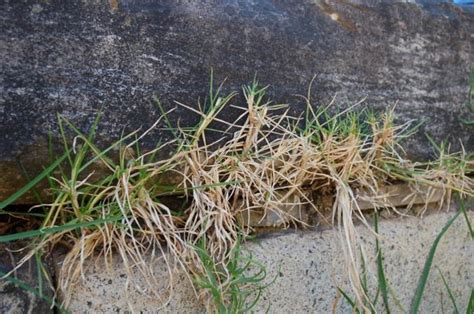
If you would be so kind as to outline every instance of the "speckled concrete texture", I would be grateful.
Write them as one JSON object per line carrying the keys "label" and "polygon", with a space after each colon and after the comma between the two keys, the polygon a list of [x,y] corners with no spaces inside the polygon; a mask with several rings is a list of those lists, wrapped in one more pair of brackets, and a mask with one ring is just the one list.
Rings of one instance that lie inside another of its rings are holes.
{"label": "speckled concrete texture", "polygon": [[[349,291],[344,275],[346,269],[342,253],[338,234],[334,229],[321,232],[291,234],[266,239],[259,244],[251,247],[257,258],[264,260],[271,275],[279,271],[280,278],[268,289],[261,304],[260,311],[270,304],[272,312],[285,313],[305,313],[309,312],[330,313],[336,305],[337,313],[351,313],[341,298],[336,304],[336,286]],[[408,217],[382,221],[380,225],[380,236],[385,259],[384,264],[388,280],[393,291],[403,308],[399,308],[392,302],[391,307],[396,313],[407,312],[426,258],[431,245],[442,228],[453,214],[443,212],[427,216],[423,219]],[[439,244],[421,308],[421,313],[431,313],[452,312],[452,308],[437,268],[443,273],[459,303],[460,307],[465,310],[471,289],[474,285],[474,243],[470,238],[466,224],[462,217],[458,217]],[[359,226],[357,230],[364,246],[368,265],[373,276],[368,279],[373,282],[375,278],[375,237],[366,227]],[[471,211],[470,218],[474,217]]]}
{"label": "speckled concrete texture", "polygon": [[[127,311],[135,313],[138,312],[144,312],[153,313],[157,312],[176,313],[198,313],[203,311],[200,307],[190,281],[184,274],[175,274],[170,278],[162,263],[157,264],[156,271],[160,276],[161,281],[157,284],[156,292],[161,294],[152,296],[145,290],[144,279],[136,271],[135,273],[137,280],[134,282],[127,282],[127,273],[123,268],[123,264],[116,259],[113,270],[106,270],[103,264],[97,263],[89,266],[88,274],[83,282],[76,286],[73,292],[72,301],[68,309],[73,313],[115,313]],[[170,282],[174,287],[172,297],[167,307],[162,309],[163,302],[167,300],[169,296],[167,287]],[[137,290],[132,286],[141,286]]]}
{"label": "speckled concrete texture", "polygon": [[[247,247],[255,257],[266,265],[270,278],[276,277],[276,281],[266,290],[256,312],[264,312],[270,306],[270,313],[329,313],[335,309],[336,313],[352,313],[343,299],[337,297],[336,286],[349,291],[345,275],[345,266],[338,233],[334,228],[322,231],[300,232],[267,235],[256,242],[248,243]],[[427,216],[422,219],[411,217],[401,217],[380,221],[380,237],[385,258],[384,263],[388,280],[393,293],[390,297],[392,312],[401,313],[408,309],[429,250],[438,233],[454,213],[450,212],[438,212]],[[452,312],[452,307],[440,276],[440,271],[444,275],[457,300],[461,312],[465,312],[470,291],[474,284],[474,243],[470,238],[464,217],[459,216],[440,242],[421,306],[421,313],[431,313]],[[115,274],[107,272],[97,264],[91,268],[84,281],[75,287],[70,307],[71,312],[114,312],[127,309],[130,304],[134,311],[156,312],[158,302],[136,293],[127,296],[124,292],[125,276],[120,269],[122,265],[117,262],[114,266]],[[169,306],[159,311],[165,313],[198,313],[204,311],[197,301],[190,285],[184,276],[177,276],[174,281],[175,293]],[[359,224],[357,231],[364,246],[368,266],[372,275],[368,276],[369,284],[373,284],[376,277],[374,258],[374,235],[365,227]],[[395,305],[393,295],[398,299],[401,307]],[[166,279],[166,274],[163,269],[158,269]],[[473,219],[474,214],[471,210],[468,215]]]}

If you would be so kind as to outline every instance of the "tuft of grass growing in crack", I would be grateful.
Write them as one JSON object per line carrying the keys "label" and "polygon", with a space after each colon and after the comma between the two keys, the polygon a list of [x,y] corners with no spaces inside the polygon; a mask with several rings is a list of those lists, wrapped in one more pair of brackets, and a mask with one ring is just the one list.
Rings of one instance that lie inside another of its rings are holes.
{"label": "tuft of grass growing in crack", "polygon": [[195,249],[200,260],[202,269],[196,272],[193,278],[194,285],[201,290],[201,298],[207,303],[205,308],[213,309],[218,313],[244,313],[251,312],[261,298],[263,292],[273,281],[269,283],[265,283],[267,275],[265,266],[254,259],[250,252],[246,257],[242,253],[242,241],[240,237],[237,243],[232,250],[229,259],[224,266],[216,264],[213,259],[206,250],[205,239],[203,239]]}
{"label": "tuft of grass growing in crack", "polygon": [[[58,123],[64,146],[64,154],[26,187],[0,204],[0,211],[43,178],[50,181],[53,202],[40,205],[47,210],[40,229],[0,237],[1,242],[30,238],[29,252],[18,266],[39,252],[48,251],[58,245],[67,245],[68,252],[61,266],[58,286],[65,307],[70,302],[72,287],[85,275],[87,262],[100,257],[111,270],[114,255],[118,255],[125,266],[128,279],[126,290],[137,289],[166,305],[172,296],[174,275],[179,271],[184,272],[189,280],[208,290],[206,303],[210,311],[233,310],[255,306],[248,291],[258,294],[262,292],[263,269],[252,260],[250,264],[258,269],[256,277],[247,277],[238,262],[245,262],[240,249],[241,244],[254,230],[251,219],[252,214],[257,213],[263,218],[272,215],[277,217],[282,227],[305,227],[308,223],[287,209],[308,207],[313,214],[324,212],[324,208],[314,201],[314,194],[330,192],[333,201],[329,220],[340,228],[340,238],[356,305],[369,310],[372,306],[359,271],[363,259],[358,256],[358,247],[354,219],[370,226],[358,204],[359,200],[370,201],[376,207],[390,207],[387,196],[380,192],[381,187],[399,182],[410,182],[414,191],[421,186],[429,186],[432,193],[443,193],[442,201],[448,202],[453,191],[465,196],[474,196],[473,165],[472,156],[462,152],[452,155],[446,146],[438,145],[439,159],[425,163],[415,163],[405,159],[400,141],[414,132],[411,124],[395,125],[393,109],[380,115],[364,110],[355,110],[359,103],[345,110],[331,113],[333,103],[314,108],[308,92],[306,113],[301,118],[289,116],[287,106],[271,103],[265,95],[267,89],[255,81],[243,88],[244,104],[235,104],[236,93],[223,94],[221,85],[215,88],[211,79],[209,95],[197,108],[177,102],[177,106],[185,108],[199,116],[200,122],[194,127],[173,126],[168,116],[172,110],[167,111],[156,101],[162,115],[148,130],[131,132],[105,148],[94,143],[101,116],[96,119],[88,133],[84,133],[64,118],[58,116]],[[149,151],[141,151],[140,142],[161,124],[173,133],[174,138]],[[166,277],[158,277],[148,260],[150,256],[168,267]],[[229,122],[221,115],[225,106],[232,106],[242,114]],[[181,197],[184,203],[179,206],[167,204],[166,197]],[[174,151],[168,159],[155,158],[163,151]],[[215,124],[221,125],[220,137],[215,141]],[[66,128],[75,134],[73,141],[68,141]],[[381,290],[383,299],[387,299],[387,291]]]}

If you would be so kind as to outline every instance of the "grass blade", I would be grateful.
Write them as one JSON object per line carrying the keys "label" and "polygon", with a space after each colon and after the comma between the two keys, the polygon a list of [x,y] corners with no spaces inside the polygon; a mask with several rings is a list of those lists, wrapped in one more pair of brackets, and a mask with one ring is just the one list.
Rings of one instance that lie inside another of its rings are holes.
{"label": "grass blade", "polygon": [[23,187],[1,202],[0,203],[0,210],[3,209],[14,202],[24,194],[33,188],[37,184],[42,180],[48,176],[61,162],[69,156],[70,150],[67,150],[64,154],[55,161],[48,167],[45,169],[37,176]]}
{"label": "grass blade", "polygon": [[472,289],[471,292],[468,303],[468,308],[467,306],[466,314],[469,314],[474,313],[474,289]]}
{"label": "grass blade", "polygon": [[416,314],[418,313],[424,291],[430,271],[433,261],[436,250],[439,243],[441,239],[446,232],[459,215],[460,215],[461,211],[458,211],[446,224],[436,238],[434,242],[431,247],[421,275],[418,282],[418,285],[412,300],[410,312],[412,314]]}
{"label": "grass blade", "polygon": [[63,225],[40,229],[22,232],[14,234],[10,234],[2,236],[0,236],[0,243],[29,238],[40,236],[47,234],[55,233],[59,232],[68,231],[85,227],[89,227],[98,225],[110,222],[115,222],[125,218],[121,215],[117,216],[113,216],[101,219],[98,219],[91,221],[75,223],[68,223]]}
{"label": "grass blade", "polygon": [[360,313],[360,312],[357,308],[354,300],[350,298],[348,294],[345,293],[342,289],[338,287],[338,291],[341,293],[344,298],[351,306],[355,313]]}
{"label": "grass blade", "polygon": [[34,288],[27,283],[12,276],[3,277],[7,274],[0,270],[0,278],[5,278],[3,279],[13,284],[21,289],[31,293],[36,296],[45,301],[52,306],[56,307],[59,311],[59,313],[68,313],[65,309],[55,302],[55,300],[50,298],[37,289]]}
{"label": "grass blade", "polygon": [[472,227],[472,225],[468,216],[467,215],[465,204],[464,200],[461,199],[459,204],[460,208],[460,212],[461,210],[463,214],[466,222],[472,239],[474,240],[474,231]]}
{"label": "grass blade", "polygon": [[443,283],[446,288],[448,292],[449,297],[453,305],[454,309],[453,313],[458,314],[459,312],[456,302],[456,301],[452,292],[445,278],[440,269],[438,269],[439,272],[442,279]]}
{"label": "grass blade", "polygon": [[[383,261],[383,253],[380,245],[378,235],[376,238],[377,264],[378,285],[381,291],[386,311],[387,314],[391,313],[389,306],[388,297],[387,281],[385,275]],[[374,221],[374,230],[377,236],[379,231],[378,224],[378,214],[376,211]]]}

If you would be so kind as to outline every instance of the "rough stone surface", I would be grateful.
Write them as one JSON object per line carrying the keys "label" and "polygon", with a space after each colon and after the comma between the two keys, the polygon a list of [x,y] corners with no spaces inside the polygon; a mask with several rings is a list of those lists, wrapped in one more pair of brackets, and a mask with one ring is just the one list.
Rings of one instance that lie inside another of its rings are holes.
{"label": "rough stone surface", "polygon": [[[166,110],[173,107],[175,99],[194,106],[198,97],[204,97],[208,88],[209,71],[213,67],[217,83],[227,76],[226,90],[237,89],[256,75],[262,84],[271,84],[270,94],[278,101],[292,103],[291,112],[296,113],[303,109],[303,101],[294,94],[306,94],[310,80],[317,75],[312,89],[314,104],[326,103],[337,93],[338,105],[344,107],[367,96],[365,104],[381,110],[397,103],[396,110],[401,120],[420,119],[426,120],[420,136],[407,144],[410,154],[427,159],[432,152],[422,134],[429,133],[437,140],[463,141],[467,150],[474,148],[473,130],[460,125],[458,116],[467,113],[464,105],[467,95],[468,68],[474,59],[473,46],[474,10],[439,1],[312,0],[296,1],[245,0],[241,1],[154,1],[144,0],[26,1],[6,0],[1,3],[0,32],[0,156],[0,199],[25,183],[17,161],[22,162],[29,174],[34,175],[46,162],[47,133],[51,130],[54,139],[58,137],[56,114],[62,115],[85,131],[101,108],[104,113],[99,134],[100,140],[109,141],[118,137],[124,129],[131,130],[152,125],[160,114],[152,100],[152,95],[159,95]],[[194,124],[198,117],[180,106],[172,118],[182,126]],[[148,147],[170,135],[157,131],[146,139]],[[236,117],[236,111],[229,108],[224,114],[230,121]]]}
{"label": "rough stone surface", "polygon": [[[334,305],[337,313],[352,313],[341,298],[335,306],[337,286],[349,291],[345,277],[346,269],[342,255],[338,232],[332,228],[324,231],[290,233],[269,236],[247,246],[257,259],[266,265],[269,278],[276,276],[276,281],[266,290],[256,312],[264,312],[270,306],[270,313],[331,313]],[[382,220],[380,224],[380,237],[385,258],[384,263],[389,283],[404,310],[399,309],[395,304],[391,304],[392,311],[397,313],[406,312],[409,306],[430,247],[439,232],[454,212],[437,212],[421,219],[413,217],[401,217],[389,220]],[[440,277],[439,270],[443,273],[458,302],[460,312],[465,312],[470,291],[474,284],[474,244],[470,236],[464,219],[461,215],[451,227],[440,242],[435,258],[420,310],[424,313],[452,312],[452,306]],[[127,309],[130,304],[135,311],[154,312],[157,306],[156,299],[146,299],[143,294],[131,293],[127,298],[123,292],[125,281],[121,263],[117,261],[114,266],[115,274],[108,272],[98,264],[93,264],[83,282],[74,288],[70,309],[74,312],[114,312]],[[169,306],[159,311],[169,313],[194,313],[203,312],[193,293],[191,286],[184,276],[177,276],[174,281],[175,293]],[[375,276],[374,251],[374,235],[360,224],[357,230],[366,251],[367,263],[372,275],[368,281],[373,285]],[[157,272],[162,271],[165,283],[168,277],[161,266],[157,266]],[[474,214],[471,210],[468,215],[473,219]]]}
{"label": "rough stone surface", "polygon": [[[42,313],[54,313],[54,309],[51,309],[50,304],[38,295],[24,289],[14,284],[12,280],[6,279],[0,279],[0,313],[11,314]],[[11,243],[7,245],[0,243],[0,267],[1,275],[5,274],[14,268],[21,259],[21,252],[16,251],[26,245],[18,243]],[[38,272],[37,264],[34,258],[28,261],[12,275],[15,279],[27,285],[32,289],[39,289]],[[51,289],[48,289],[47,279],[43,279],[44,288],[43,295],[51,300],[53,293]],[[44,269],[48,272],[48,264],[44,263]]]}

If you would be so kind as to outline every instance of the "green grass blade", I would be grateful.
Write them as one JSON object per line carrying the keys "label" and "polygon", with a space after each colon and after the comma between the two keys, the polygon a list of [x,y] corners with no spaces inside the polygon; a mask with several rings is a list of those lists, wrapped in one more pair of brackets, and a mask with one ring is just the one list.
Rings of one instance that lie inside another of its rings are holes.
{"label": "green grass blade", "polygon": [[28,231],[0,236],[0,243],[7,242],[40,236],[44,236],[46,234],[68,231],[77,229],[85,227],[89,227],[98,225],[110,222],[115,222],[124,218],[121,214],[117,216],[113,216],[101,219],[97,219],[92,221],[82,222],[75,222],[53,227],[42,228],[35,230]]}
{"label": "green grass blade", "polygon": [[474,313],[474,289],[472,289],[471,292],[468,303],[468,308],[467,306],[466,314],[470,314]]}
{"label": "green grass blade", "polygon": [[[64,150],[67,151],[72,151],[72,147],[70,150],[68,143],[67,138],[62,120],[63,119],[61,115],[58,112],[57,117],[59,130],[61,137],[63,145]],[[69,164],[72,168],[73,165],[73,162],[70,154],[69,153],[67,157],[68,159]]]}
{"label": "green grass blade", "polygon": [[465,204],[464,200],[461,199],[459,204],[461,210],[463,214],[469,230],[471,237],[471,239],[474,239],[474,231],[472,227],[472,225],[466,211]]}
{"label": "green grass blade", "polygon": [[153,99],[155,104],[158,108],[160,111],[161,116],[162,116],[167,127],[166,129],[170,130],[172,133],[174,137],[174,138],[179,139],[180,137],[178,130],[178,128],[174,127],[173,126],[166,111],[164,109],[159,98],[155,96]]}
{"label": "green grass blade", "polygon": [[446,288],[448,292],[449,297],[453,305],[454,309],[453,313],[458,314],[459,312],[456,302],[455,298],[444,276],[441,271],[441,270],[438,269],[439,272],[442,279],[443,283]]}
{"label": "green grass blade", "polygon": [[404,308],[397,296],[395,291],[394,290],[391,286],[388,286],[389,293],[392,298],[393,302],[397,308],[398,308],[401,313],[403,313],[407,312]]}
{"label": "green grass blade", "polygon": [[[387,286],[388,286],[384,270],[383,259],[383,253],[379,241],[378,237],[377,235],[376,240],[377,263],[378,285],[381,291],[385,307],[386,313],[391,313],[389,306],[388,297],[388,291]],[[379,228],[378,227],[378,214],[376,211],[374,219],[374,226],[375,232],[378,236]]]}
{"label": "green grass blade", "polygon": [[57,307],[55,308],[59,309],[59,313],[69,313],[68,311],[55,302],[55,300],[50,298],[46,296],[41,292],[39,290],[32,287],[27,283],[12,276],[6,276],[6,273],[5,273],[0,270],[0,278],[1,278],[13,284],[21,289],[31,293],[36,296],[45,301],[52,306]]}
{"label": "green grass blade", "polygon": [[68,150],[59,158],[55,161],[48,167],[45,169],[37,176],[23,187],[1,202],[0,203],[0,210],[3,209],[14,202],[24,194],[33,188],[37,184],[42,180],[48,176],[55,168],[69,156],[70,150]]}
{"label": "green grass blade", "polygon": [[356,313],[360,313],[360,312],[357,308],[354,300],[349,297],[342,289],[338,287],[338,290],[344,298],[351,306]]}
{"label": "green grass blade", "polygon": [[416,314],[418,313],[424,291],[430,271],[433,261],[436,250],[439,243],[441,239],[446,232],[459,215],[460,215],[461,211],[458,211],[446,224],[436,238],[430,250],[421,275],[418,282],[418,285],[412,300],[410,312],[412,314]]}
{"label": "green grass blade", "polygon": [[37,272],[38,284],[38,291],[41,299],[43,296],[43,274],[42,269],[43,267],[41,253],[40,251],[36,251],[34,256],[35,258]]}
{"label": "green grass blade", "polygon": [[96,147],[93,143],[87,140],[86,141],[86,142],[91,148],[94,152],[95,156],[83,164],[78,171],[79,173],[86,169],[88,167],[95,162],[100,159],[105,163],[112,167],[116,166],[112,159],[108,157],[107,156],[106,154],[113,149],[117,147],[123,142],[127,140],[133,136],[138,132],[135,131],[122,138],[115,142],[105,149],[101,150]]}
{"label": "green grass blade", "polygon": [[[21,161],[18,161],[17,163],[22,172],[23,175],[27,182],[29,182],[32,180],[26,169]],[[40,192],[34,187],[32,187],[31,191],[38,204],[44,204],[44,202],[42,201]]]}

